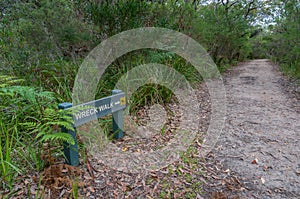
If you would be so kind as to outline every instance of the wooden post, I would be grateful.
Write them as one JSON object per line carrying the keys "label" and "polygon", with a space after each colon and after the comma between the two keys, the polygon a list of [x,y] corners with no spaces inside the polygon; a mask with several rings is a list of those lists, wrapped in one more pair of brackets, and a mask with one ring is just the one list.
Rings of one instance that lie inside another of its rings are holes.
{"label": "wooden post", "polygon": [[[116,112],[112,113],[112,127],[115,140],[116,139],[118,139],[123,138],[124,134],[123,127],[123,109]],[[123,92],[120,90],[112,90],[112,95],[114,95]],[[126,103],[121,101],[121,106],[123,102],[124,103]],[[124,99],[125,101],[125,98]]]}
{"label": "wooden post", "polygon": [[[62,132],[65,132],[71,134],[76,144],[72,145],[65,142],[64,143],[64,154],[66,159],[66,163],[73,166],[78,166],[79,164],[78,144],[77,142],[76,135],[76,129],[74,126],[74,131],[68,130],[63,127],[61,127]],[[65,109],[70,108],[72,107],[72,103],[65,102],[58,105],[58,108],[61,109]]]}

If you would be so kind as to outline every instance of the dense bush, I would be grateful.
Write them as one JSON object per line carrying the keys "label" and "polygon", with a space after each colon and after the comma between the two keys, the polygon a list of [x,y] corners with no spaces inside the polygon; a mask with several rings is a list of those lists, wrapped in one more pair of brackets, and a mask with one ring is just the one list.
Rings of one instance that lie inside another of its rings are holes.
{"label": "dense bush", "polygon": [[[93,41],[93,26],[89,25],[78,18],[75,11],[72,1],[49,1],[45,0],[41,1],[32,1],[17,1],[11,2],[2,12],[2,16],[0,22],[0,68],[4,73],[20,77],[25,79],[25,84],[41,86],[45,88],[52,88],[56,93],[65,82],[63,80],[60,84],[57,80],[61,81],[65,75],[70,79],[74,79],[78,65],[82,59],[92,47]],[[68,86],[72,84],[70,81]]]}
{"label": "dense bush", "polygon": [[272,47],[270,50],[274,59],[281,64],[283,71],[290,75],[300,78],[300,45],[299,47],[300,41],[299,33],[300,27],[300,5],[299,1],[293,0],[284,3],[284,10],[282,10],[281,17],[278,21],[278,24],[272,29],[273,33],[274,40],[272,42]]}
{"label": "dense bush", "polygon": [[299,45],[300,41],[299,33],[300,27],[300,13],[299,9],[300,5],[298,1],[292,0],[290,1],[279,1],[282,8],[276,16],[276,24],[270,25],[266,28],[262,34],[253,41],[253,52],[252,54],[254,58],[268,58],[280,64],[281,68],[284,73],[293,77],[300,78],[300,49]]}
{"label": "dense bush", "polygon": [[[181,1],[162,1],[165,3],[133,0],[129,1],[125,0],[117,1],[66,1],[36,1],[27,1],[5,2],[0,23],[0,33],[1,69],[8,74],[24,77],[32,83],[60,94],[66,100],[70,100],[70,92],[72,88],[72,81],[75,77],[78,66],[86,54],[101,41],[117,33],[134,28],[147,26],[164,27],[183,32],[195,39],[208,50],[215,62],[221,67],[245,59],[249,53],[248,37],[251,30],[249,26],[252,18],[244,16],[248,5],[244,3],[239,3],[232,5],[224,5],[220,3],[214,3],[207,5],[199,5],[197,9],[192,4]],[[136,61],[125,56],[119,63],[125,61]]]}

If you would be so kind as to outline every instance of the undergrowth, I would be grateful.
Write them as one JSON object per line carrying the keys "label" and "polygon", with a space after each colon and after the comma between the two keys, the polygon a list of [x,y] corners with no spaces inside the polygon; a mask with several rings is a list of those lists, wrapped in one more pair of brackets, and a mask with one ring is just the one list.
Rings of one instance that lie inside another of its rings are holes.
{"label": "undergrowth", "polygon": [[[22,85],[23,80],[13,77],[5,75],[0,75],[0,101],[2,102],[0,106],[0,156],[0,178],[1,180],[0,189],[9,190],[14,189],[13,185],[17,175],[24,175],[33,170],[41,171],[46,164],[43,155],[47,154],[53,146],[62,146],[61,142],[75,143],[73,139],[69,134],[60,131],[61,126],[67,129],[72,129],[72,119],[67,112],[56,108],[57,100],[52,92],[44,91],[37,88]],[[50,153],[61,153],[59,149]],[[51,144],[44,148],[43,145],[45,144]]]}

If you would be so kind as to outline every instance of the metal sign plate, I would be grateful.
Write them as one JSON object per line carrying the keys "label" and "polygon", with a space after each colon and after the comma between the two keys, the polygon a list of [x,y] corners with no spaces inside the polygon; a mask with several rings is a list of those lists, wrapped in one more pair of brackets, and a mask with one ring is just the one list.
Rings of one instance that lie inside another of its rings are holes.
{"label": "metal sign plate", "polygon": [[73,112],[74,126],[76,127],[93,120],[95,120],[99,118],[126,108],[126,102],[125,93],[121,92],[122,93],[115,94],[111,96],[103,98],[93,101],[78,105],[70,108]]}

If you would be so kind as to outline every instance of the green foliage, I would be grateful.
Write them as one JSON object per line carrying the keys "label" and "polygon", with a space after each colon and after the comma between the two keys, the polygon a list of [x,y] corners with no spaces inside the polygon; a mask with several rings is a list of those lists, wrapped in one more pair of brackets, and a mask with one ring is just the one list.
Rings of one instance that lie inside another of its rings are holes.
{"label": "green foliage", "polygon": [[79,190],[78,179],[75,179],[73,183],[72,181],[72,190],[71,195],[72,193],[72,198],[77,199],[79,198]]}
{"label": "green foliage", "polygon": [[[7,41],[9,38],[13,43],[9,47],[13,48],[18,44],[13,41],[20,41],[18,52],[23,52],[29,62],[36,58],[39,59],[42,52],[46,57],[42,57],[51,60],[55,60],[60,57],[64,57],[64,53],[69,54],[66,56],[72,56],[70,53],[72,47],[75,48],[81,46],[86,45],[90,37],[90,33],[88,29],[88,24],[84,24],[76,15],[73,3],[70,1],[63,0],[45,1],[47,0],[37,1],[32,0],[28,1],[17,1],[10,6],[6,11],[5,17],[2,21],[3,27],[7,29],[2,29],[2,33],[7,35],[3,38]],[[30,52],[36,52],[37,56],[27,54],[26,50]]]}
{"label": "green foliage", "polygon": [[73,138],[70,134],[67,133],[54,131],[54,127],[59,128],[59,127],[63,127],[67,130],[72,130],[74,131],[73,125],[73,121],[72,117],[69,117],[70,113],[65,110],[58,110],[49,108],[45,109],[45,110],[41,119],[39,122],[30,122],[22,123],[21,125],[23,126],[32,133],[36,134],[37,139],[41,138],[40,140],[41,142],[54,141],[63,141],[72,145],[76,144]]}
{"label": "green foliage", "polygon": [[254,58],[269,58],[276,62],[280,64],[282,71],[286,74],[293,77],[300,78],[300,50],[299,46],[300,40],[299,34],[300,24],[300,14],[299,9],[300,5],[298,1],[294,0],[289,1],[279,1],[282,8],[279,11],[277,15],[276,24],[269,26],[261,36],[256,39],[253,43],[254,48],[253,53]]}
{"label": "green foliage", "polygon": [[237,61],[242,61],[246,59],[251,51],[251,49],[248,43],[249,41],[249,36],[252,30],[250,25],[252,21],[252,17],[249,17],[252,12],[248,13],[249,5],[242,2],[238,2],[227,4],[222,4],[221,2],[213,3],[208,6],[204,6],[199,9],[199,13],[202,17],[198,18],[194,24],[193,24],[197,31],[199,35],[200,41],[208,51],[212,57],[215,62],[219,67],[226,66],[226,64],[231,64]]}
{"label": "green foliage", "polygon": [[18,79],[18,78],[6,75],[0,75],[0,88],[2,88],[16,84],[21,82],[24,80]]}
{"label": "green foliage", "polygon": [[0,19],[0,70],[4,73],[24,78],[25,80],[24,85],[33,85],[47,89],[56,92],[61,95],[63,99],[70,100],[70,91],[79,64],[81,60],[98,40],[94,32],[93,26],[81,18],[76,11],[72,1],[64,0],[59,0],[49,1],[45,0],[39,1],[31,0],[29,1],[13,1],[9,3],[5,3],[5,14]]}
{"label": "green foliage", "polygon": [[16,126],[11,127],[11,129],[7,129],[10,127],[5,126],[5,125],[1,119],[0,122],[0,178],[2,183],[0,186],[5,187],[12,188],[13,179],[17,173],[21,173],[21,171],[17,166],[13,164],[12,155],[14,148],[14,144],[15,138],[14,140],[15,135],[17,132]]}
{"label": "green foliage", "polygon": [[[72,117],[68,116],[71,114],[64,110],[57,110],[56,105],[56,99],[52,92],[44,91],[39,90],[32,87],[24,86],[3,86],[0,90],[0,99],[4,102],[0,107],[4,111],[1,115],[3,122],[16,121],[18,122],[20,129],[24,130],[27,134],[29,130],[30,132],[36,134],[36,138],[41,138],[41,142],[47,141],[51,141],[58,140],[65,141],[69,143],[74,143],[73,137],[66,133],[54,132],[54,127],[58,127],[60,126],[65,128],[68,130],[72,130]],[[17,80],[10,81],[12,80],[6,76],[2,76],[1,82],[5,82],[0,85],[7,85],[10,83],[15,83]]]}
{"label": "green foliage", "polygon": [[102,34],[107,36],[111,36],[122,31],[134,28],[142,27],[147,20],[146,16],[150,14],[149,12],[148,5],[145,1],[131,0],[132,1],[125,0],[121,0],[117,2],[114,2],[110,0],[105,1],[91,1],[86,4],[86,16],[88,16],[96,26],[98,26]]}
{"label": "green foliage", "polygon": [[[164,27],[185,33],[193,38],[206,48],[222,71],[230,65],[247,58],[251,49],[247,41],[251,30],[250,24],[256,14],[256,10],[251,10],[252,6],[260,7],[257,3],[253,5],[243,1],[230,5],[212,2],[201,5],[186,3],[186,1],[151,1],[123,0],[115,2],[110,0],[102,1],[85,1],[81,0],[73,1],[64,0],[60,1],[31,1],[17,1],[9,3],[4,3],[5,14],[0,22],[0,61],[0,68],[9,73],[26,79],[25,85],[35,85],[51,91],[64,101],[70,101],[72,88],[78,66],[83,57],[96,45],[102,40],[122,31],[145,26]],[[111,66],[99,84],[98,96],[109,95],[114,83],[122,74],[139,64],[156,62],[172,66],[194,83],[201,81],[201,77],[192,66],[179,57],[165,52],[141,50],[122,57]],[[143,91],[149,90],[154,95],[149,98],[154,98],[158,96],[168,99],[171,94],[161,87],[149,86]],[[142,91],[138,98],[144,96]],[[159,95],[152,90],[158,90]],[[147,104],[149,100],[144,100]]]}
{"label": "green foliage", "polygon": [[[122,57],[118,59],[111,65],[107,69],[100,80],[98,87],[98,94],[95,98],[100,98],[111,94],[111,90],[114,89],[116,82],[124,75],[129,71],[135,67],[141,65],[149,63],[156,63],[163,64],[167,66],[172,67],[187,79],[192,86],[196,86],[200,82],[202,81],[201,75],[198,72],[191,64],[187,63],[184,59],[173,53],[159,50],[144,50],[136,51],[129,53]],[[164,86],[156,84],[147,84],[140,87],[131,97],[129,105],[131,112],[135,112],[141,107],[147,105],[152,105],[156,103],[165,104],[171,102],[174,98],[174,93],[168,88]],[[158,77],[161,74],[157,74]],[[117,63],[121,63],[120,65]]]}
{"label": "green foliage", "polygon": [[274,50],[274,54],[275,60],[281,64],[284,71],[289,75],[296,76],[294,77],[300,78],[300,50],[299,46],[300,40],[299,34],[300,24],[300,13],[299,9],[300,5],[298,1],[292,0],[287,2],[286,1],[285,5],[284,10],[282,14],[283,16],[279,23],[279,25],[275,27],[274,34],[276,37],[276,42],[279,46]]}
{"label": "green foliage", "polygon": [[45,107],[53,103],[55,100],[53,93],[45,91],[41,91],[37,89],[27,86],[11,86],[5,87],[0,89],[0,96],[4,103],[0,107],[4,112],[3,118],[7,121],[8,120],[13,120],[17,118],[20,122],[33,118],[30,120],[40,120],[39,116],[41,116],[44,112]]}
{"label": "green foliage", "polygon": [[28,86],[14,85],[23,81],[22,80],[12,77],[4,75],[0,75],[0,101],[2,102],[0,106],[1,111],[0,116],[0,177],[3,183],[1,186],[11,189],[15,174],[27,173],[26,168],[41,170],[45,164],[41,157],[42,150],[41,145],[46,142],[51,142],[54,146],[57,142],[60,147],[62,141],[74,144],[74,140],[70,134],[60,132],[60,126],[69,130],[73,130],[72,120],[70,111],[60,110],[56,108],[57,101],[53,93]]}
{"label": "green foliage", "polygon": [[[35,142],[35,140],[31,137],[25,137],[27,138],[17,139],[15,140],[17,144],[15,150],[16,153],[13,155],[18,158],[19,158],[17,164],[22,166],[23,170],[22,169],[22,173],[27,173],[27,171],[35,170],[36,171],[40,171],[44,168],[46,164],[46,160],[42,157],[45,152],[43,147],[43,143]],[[26,165],[25,167],[23,166]]]}

